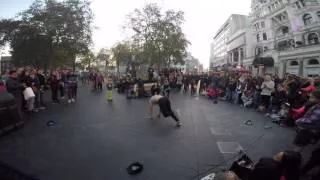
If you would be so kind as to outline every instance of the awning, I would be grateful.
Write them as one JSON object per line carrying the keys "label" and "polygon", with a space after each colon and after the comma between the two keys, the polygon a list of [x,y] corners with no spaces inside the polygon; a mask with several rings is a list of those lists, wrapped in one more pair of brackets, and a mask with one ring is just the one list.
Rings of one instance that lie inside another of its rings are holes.
{"label": "awning", "polygon": [[252,65],[257,66],[257,65],[261,65],[269,67],[273,67],[274,65],[274,59],[271,57],[256,57],[253,61]]}

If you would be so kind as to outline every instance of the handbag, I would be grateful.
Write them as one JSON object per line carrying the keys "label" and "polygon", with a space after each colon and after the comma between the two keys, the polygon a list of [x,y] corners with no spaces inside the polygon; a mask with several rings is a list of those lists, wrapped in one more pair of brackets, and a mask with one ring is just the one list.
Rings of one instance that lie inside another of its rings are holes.
{"label": "handbag", "polygon": [[33,91],[31,87],[27,87],[23,92],[24,98],[25,100],[29,100],[31,98],[35,97],[34,91]]}

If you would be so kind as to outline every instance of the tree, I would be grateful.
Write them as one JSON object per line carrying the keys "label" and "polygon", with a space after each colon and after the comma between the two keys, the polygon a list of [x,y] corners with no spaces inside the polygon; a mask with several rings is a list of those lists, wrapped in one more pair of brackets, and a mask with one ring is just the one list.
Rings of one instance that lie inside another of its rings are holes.
{"label": "tree", "polygon": [[168,10],[163,13],[160,7],[155,4],[148,4],[142,9],[136,9],[133,13],[129,15],[128,27],[136,32],[133,37],[134,41],[141,45],[143,49],[144,57],[148,57],[149,63],[151,64],[155,64],[159,67],[168,67],[172,62],[176,64],[178,63],[182,64],[184,63],[183,59],[184,59],[186,53],[186,49],[189,43],[185,37],[181,27],[184,21],[184,13],[181,11]]}
{"label": "tree", "polygon": [[[50,66],[57,66],[60,64],[70,64],[75,65],[75,55],[87,53],[92,42],[91,33],[93,17],[90,7],[89,1],[85,0],[68,0],[62,1],[50,0],[44,1],[36,0],[28,9],[19,14],[18,19],[20,20],[2,20],[0,23],[0,28],[4,27],[4,29],[0,31],[0,45],[2,45],[9,41],[12,51],[13,59],[15,59],[23,64],[28,64],[36,57],[46,62],[41,64],[45,64]],[[45,46],[35,46],[31,48],[29,44],[40,44]],[[46,47],[47,50],[43,51],[42,47]],[[46,55],[42,56],[45,51]],[[11,26],[5,26],[9,24]]]}
{"label": "tree", "polygon": [[117,74],[119,74],[119,66],[122,65],[126,64],[127,65],[132,57],[132,55],[130,51],[130,47],[129,42],[123,42],[116,44],[111,50],[113,56],[113,60],[116,61],[117,70]]}
{"label": "tree", "polygon": [[80,59],[79,66],[80,64],[81,69],[91,69],[91,65],[97,61],[97,59],[94,54],[91,51],[81,56]]}

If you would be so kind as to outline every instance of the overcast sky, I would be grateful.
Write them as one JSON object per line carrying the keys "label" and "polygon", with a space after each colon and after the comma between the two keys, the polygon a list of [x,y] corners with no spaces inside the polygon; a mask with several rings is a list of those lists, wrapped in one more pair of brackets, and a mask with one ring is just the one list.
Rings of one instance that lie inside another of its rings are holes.
{"label": "overcast sky", "polygon": [[[210,48],[210,44],[214,35],[220,27],[227,19],[232,14],[240,14],[249,15],[251,0],[92,0],[92,9],[95,15],[95,21],[94,23],[97,28],[94,31],[93,37],[94,45],[94,50],[97,51],[102,47],[110,48],[115,43],[120,41],[126,37],[121,28],[124,24],[126,16],[136,8],[140,8],[150,2],[157,3],[164,9],[168,9],[181,10],[185,12],[185,18],[186,20],[183,29],[188,40],[192,43],[188,50],[206,66],[207,68],[209,63]],[[27,8],[31,4],[33,0],[0,0],[0,18],[7,18],[14,17],[19,12]]]}

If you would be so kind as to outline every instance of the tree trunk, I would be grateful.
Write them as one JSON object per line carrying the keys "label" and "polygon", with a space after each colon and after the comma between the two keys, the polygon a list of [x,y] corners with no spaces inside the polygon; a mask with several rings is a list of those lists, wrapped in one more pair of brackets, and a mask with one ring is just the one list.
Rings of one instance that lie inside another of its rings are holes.
{"label": "tree trunk", "polygon": [[117,72],[117,76],[119,76],[119,71],[120,73],[119,69],[120,65],[119,64],[119,60],[116,60]]}
{"label": "tree trunk", "polygon": [[76,60],[75,55],[72,55],[72,61],[73,65],[72,63],[73,67],[73,74],[75,72],[76,66]]}

